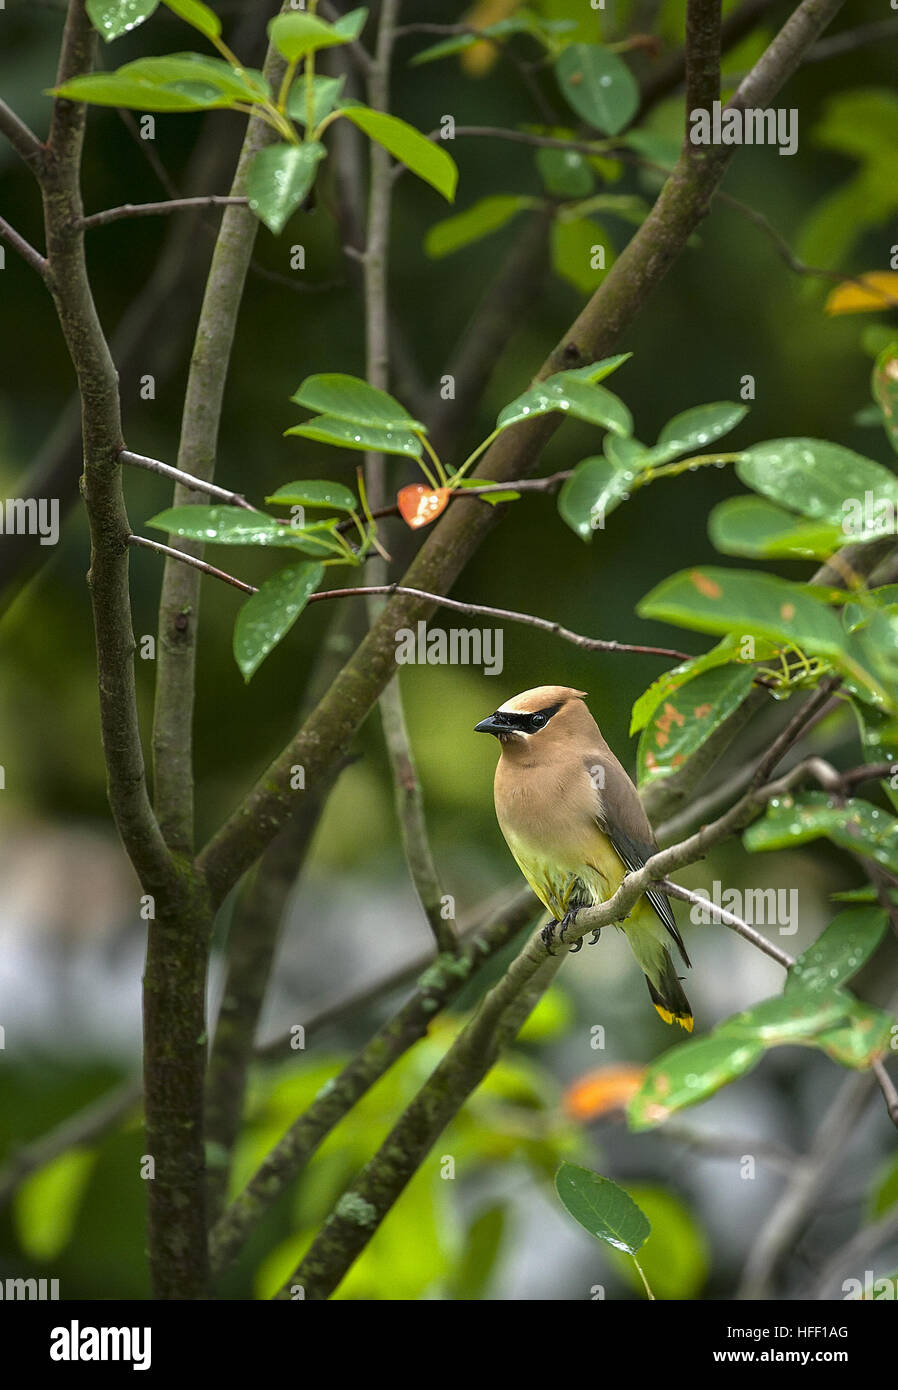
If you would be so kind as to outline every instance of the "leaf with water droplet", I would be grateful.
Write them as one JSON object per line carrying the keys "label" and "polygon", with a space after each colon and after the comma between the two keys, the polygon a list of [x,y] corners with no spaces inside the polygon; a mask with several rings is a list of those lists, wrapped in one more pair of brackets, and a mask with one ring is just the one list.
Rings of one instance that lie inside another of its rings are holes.
{"label": "leaf with water droplet", "polygon": [[402,455],[417,458],[421,456],[423,447],[420,440],[409,431],[400,429],[390,430],[329,416],[317,416],[301,425],[293,426],[284,432],[288,435],[297,435],[347,449]]}
{"label": "leaf with water droplet", "polygon": [[318,563],[303,563],[283,569],[266,581],[240,610],[234,629],[233,648],[236,661],[247,683],[267,656],[289,631],[317,588],[324,574],[323,566]]}
{"label": "leaf with water droplet", "polygon": [[93,26],[102,36],[106,42],[110,42],[136,28],[152,15],[160,0],[86,0],[86,9]]}
{"label": "leaf with water droplet", "polygon": [[826,992],[835,986],[847,983],[876,950],[888,926],[887,914],[881,908],[860,906],[838,913],[816,941],[802,953],[787,975],[784,990],[786,996],[796,990]]}
{"label": "leaf with water droplet", "polygon": [[572,44],[564,48],[555,63],[555,72],[560,90],[571,108],[590,125],[605,134],[616,135],[626,127],[636,113],[639,103],[639,89],[633,76],[626,64],[617,54],[602,46],[590,44]]}
{"label": "leaf with water droplet", "polygon": [[318,164],[327,152],[319,142],[306,142],[301,144],[278,144],[267,146],[258,152],[251,163],[247,178],[247,188],[250,209],[264,222],[275,235],[279,235],[289,218],[304,200],[314,183]]}

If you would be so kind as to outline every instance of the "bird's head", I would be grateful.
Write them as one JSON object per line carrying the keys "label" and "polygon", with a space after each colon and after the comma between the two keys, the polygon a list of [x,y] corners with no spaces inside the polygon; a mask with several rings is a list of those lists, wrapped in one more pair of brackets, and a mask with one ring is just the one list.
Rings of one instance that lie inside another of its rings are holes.
{"label": "bird's head", "polygon": [[583,702],[586,693],[569,687],[550,685],[533,688],[517,695],[504,703],[492,714],[477,724],[474,731],[493,734],[505,748],[524,747],[539,739],[547,744],[554,741],[557,735],[571,732],[579,726],[584,718],[593,723]]}

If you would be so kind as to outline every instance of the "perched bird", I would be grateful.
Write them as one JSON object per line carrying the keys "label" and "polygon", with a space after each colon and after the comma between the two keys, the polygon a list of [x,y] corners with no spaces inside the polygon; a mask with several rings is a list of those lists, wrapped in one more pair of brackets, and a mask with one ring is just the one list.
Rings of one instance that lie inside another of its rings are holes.
{"label": "perched bird", "polygon": [[[562,686],[541,686],[516,695],[474,728],[496,736],[502,748],[494,783],[496,813],[502,833],[527,882],[555,919],[544,933],[549,949],[557,922],[561,940],[578,909],[601,903],[614,894],[628,871],[637,871],[658,847],[633,782],[607,744],[584,702],[585,692]],[[663,1020],[692,1031],[693,1015],[670,956],[669,937],[674,941],[686,966],[690,965],[667,895],[655,884],[648,889],[621,926],[646,977],[651,1000]]]}

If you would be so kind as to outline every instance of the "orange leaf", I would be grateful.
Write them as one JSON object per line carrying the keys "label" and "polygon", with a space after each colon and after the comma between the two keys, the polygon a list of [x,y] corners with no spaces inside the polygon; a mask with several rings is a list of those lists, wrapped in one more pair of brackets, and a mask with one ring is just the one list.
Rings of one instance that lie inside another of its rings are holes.
{"label": "orange leaf", "polygon": [[641,1085],[646,1068],[627,1064],[606,1066],[585,1074],[568,1086],[563,1096],[563,1108],[569,1117],[580,1120],[594,1119],[614,1111],[623,1109]]}
{"label": "orange leaf", "polygon": [[827,298],[824,312],[833,315],[867,312],[898,307],[898,272],[869,272],[857,278],[863,283],[846,282],[836,287]]}
{"label": "orange leaf", "polygon": [[431,489],[421,484],[412,484],[401,489],[397,495],[400,514],[410,528],[417,529],[430,524],[446,508],[450,495],[450,490],[446,488]]}

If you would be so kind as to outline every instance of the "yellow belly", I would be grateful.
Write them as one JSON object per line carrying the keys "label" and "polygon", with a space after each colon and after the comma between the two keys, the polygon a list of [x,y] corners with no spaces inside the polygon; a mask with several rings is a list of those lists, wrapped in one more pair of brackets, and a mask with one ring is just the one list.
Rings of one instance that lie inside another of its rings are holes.
{"label": "yellow belly", "polygon": [[605,835],[598,831],[592,836],[588,849],[584,846],[582,860],[579,854],[567,862],[558,853],[548,855],[545,850],[524,842],[503,826],[508,845],[523,875],[538,898],[558,921],[574,906],[594,905],[604,901],[616,891],[626,873],[624,864]]}

